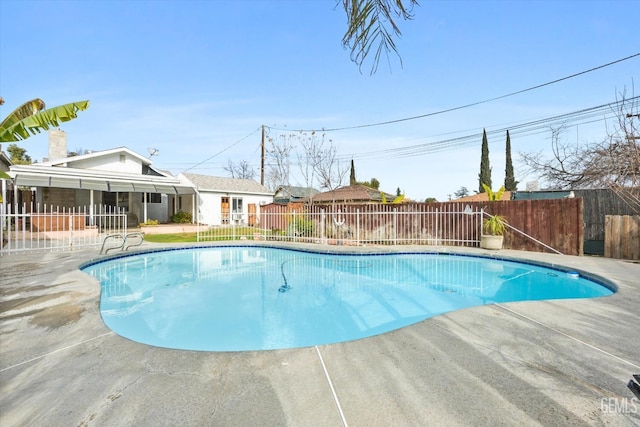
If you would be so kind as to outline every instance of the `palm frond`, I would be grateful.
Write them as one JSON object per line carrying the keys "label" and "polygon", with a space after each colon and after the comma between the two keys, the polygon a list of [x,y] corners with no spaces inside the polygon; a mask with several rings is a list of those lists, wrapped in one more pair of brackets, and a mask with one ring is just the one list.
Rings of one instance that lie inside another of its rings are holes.
{"label": "palm frond", "polygon": [[[413,6],[418,5],[418,0],[343,0],[343,4],[348,20],[348,28],[343,37],[342,46],[351,50],[351,59],[361,68],[372,47],[376,45],[374,62],[371,70],[371,74],[376,72],[380,58],[383,53],[394,52],[401,59],[394,41],[394,37],[401,37],[400,27],[396,24],[396,18],[401,18],[408,21],[413,18],[412,10]],[[408,7],[403,3],[407,1]]]}

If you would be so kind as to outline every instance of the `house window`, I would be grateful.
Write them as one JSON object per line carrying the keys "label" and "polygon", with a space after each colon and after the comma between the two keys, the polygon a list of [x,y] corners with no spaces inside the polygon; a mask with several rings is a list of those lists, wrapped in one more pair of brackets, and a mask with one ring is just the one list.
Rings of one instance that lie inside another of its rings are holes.
{"label": "house window", "polygon": [[238,221],[242,220],[243,206],[243,202],[242,198],[232,198],[232,215],[233,213],[232,219],[236,221]]}
{"label": "house window", "polygon": [[114,207],[128,211],[129,205],[129,192],[103,192],[102,200],[104,205]]}
{"label": "house window", "polygon": [[[161,197],[161,193],[146,193],[146,202],[149,203],[161,203],[162,201]],[[142,198],[142,199],[143,204],[145,199],[143,193]]]}
{"label": "house window", "polygon": [[125,163],[126,158],[124,154],[121,154],[119,157],[120,164],[121,163]]}

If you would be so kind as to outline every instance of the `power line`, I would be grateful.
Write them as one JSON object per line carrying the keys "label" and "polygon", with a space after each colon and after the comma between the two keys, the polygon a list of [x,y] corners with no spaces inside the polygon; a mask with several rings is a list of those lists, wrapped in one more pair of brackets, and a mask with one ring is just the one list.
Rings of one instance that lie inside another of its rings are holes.
{"label": "power line", "polygon": [[251,136],[260,130],[261,130],[261,126],[249,134],[223,149],[215,154],[200,162],[182,171],[183,173],[195,168],[207,162],[222,153],[228,150],[243,141]]}
{"label": "power line", "polygon": [[[500,124],[500,128],[486,131],[488,136],[493,136],[505,133],[508,129],[513,140],[518,137],[529,136],[547,132],[549,128],[555,124],[560,125],[579,125],[593,123],[609,119],[617,114],[615,110],[622,104],[626,102],[636,102],[640,101],[640,96],[629,98],[548,117],[522,122],[515,122]],[[340,155],[339,160],[361,159],[365,158],[380,159],[389,159],[410,157],[430,154],[459,148],[478,143],[481,133],[473,132],[458,137],[448,138],[426,143],[373,151]],[[213,158],[257,132],[260,127],[250,134],[205,160],[191,166],[185,171],[197,168],[201,170],[207,170],[224,168],[225,162],[209,162]],[[435,135],[441,136],[459,133],[466,131],[457,131]],[[420,137],[415,139],[423,139],[432,137]],[[259,166],[252,163],[255,168]],[[486,127],[489,129],[495,125]]]}
{"label": "power line", "polygon": [[[299,130],[301,132],[328,132],[348,130],[387,125],[429,117],[442,114],[467,108],[483,104],[513,96],[544,87],[592,72],[640,56],[640,52],[635,54],[604,64],[551,81],[513,92],[488,99],[467,104],[460,106],[420,115],[398,119],[368,124],[358,125],[338,128]],[[292,131],[292,129],[274,128],[271,129],[282,131]]]}
{"label": "power line", "polygon": [[[545,118],[504,127],[486,132],[488,136],[503,134],[509,129],[512,138],[520,136],[529,136],[547,131],[552,124],[565,125],[580,122],[576,124],[586,124],[606,120],[616,115],[614,108],[626,102],[638,102],[640,96],[623,100]],[[481,133],[475,133],[462,136],[427,143],[348,155],[340,156],[341,159],[380,158],[388,159],[410,157],[438,152],[478,143]]]}

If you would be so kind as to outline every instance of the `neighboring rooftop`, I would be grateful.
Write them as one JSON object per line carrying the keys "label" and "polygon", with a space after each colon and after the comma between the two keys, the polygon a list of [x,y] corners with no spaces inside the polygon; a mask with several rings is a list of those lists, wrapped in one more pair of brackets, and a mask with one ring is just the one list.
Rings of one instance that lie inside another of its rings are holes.
{"label": "neighboring rooftop", "polygon": [[273,195],[272,191],[255,181],[256,180],[235,178],[210,176],[190,173],[182,173],[181,175],[185,177],[196,186],[199,191],[228,192],[237,192]]}
{"label": "neighboring rooftop", "polygon": [[283,186],[285,185],[279,187],[275,192],[274,198],[277,203],[283,203],[299,201],[305,201],[319,193],[317,189],[311,187],[293,186]]}
{"label": "neighboring rooftop", "polygon": [[[382,203],[382,192],[376,189],[360,184],[352,185],[341,187],[333,191],[329,191],[317,194],[313,198],[313,203],[327,203],[331,202],[344,203]],[[390,202],[396,197],[392,194],[384,193],[388,202]]]}

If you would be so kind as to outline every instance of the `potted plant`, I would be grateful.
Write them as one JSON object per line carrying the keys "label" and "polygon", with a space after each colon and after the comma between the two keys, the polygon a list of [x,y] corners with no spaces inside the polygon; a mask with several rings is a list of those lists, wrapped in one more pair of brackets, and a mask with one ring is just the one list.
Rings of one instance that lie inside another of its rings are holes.
{"label": "potted plant", "polygon": [[503,245],[504,234],[508,223],[505,217],[500,215],[493,215],[483,220],[483,231],[481,238],[480,247],[486,249],[490,249],[494,250],[501,249]]}

